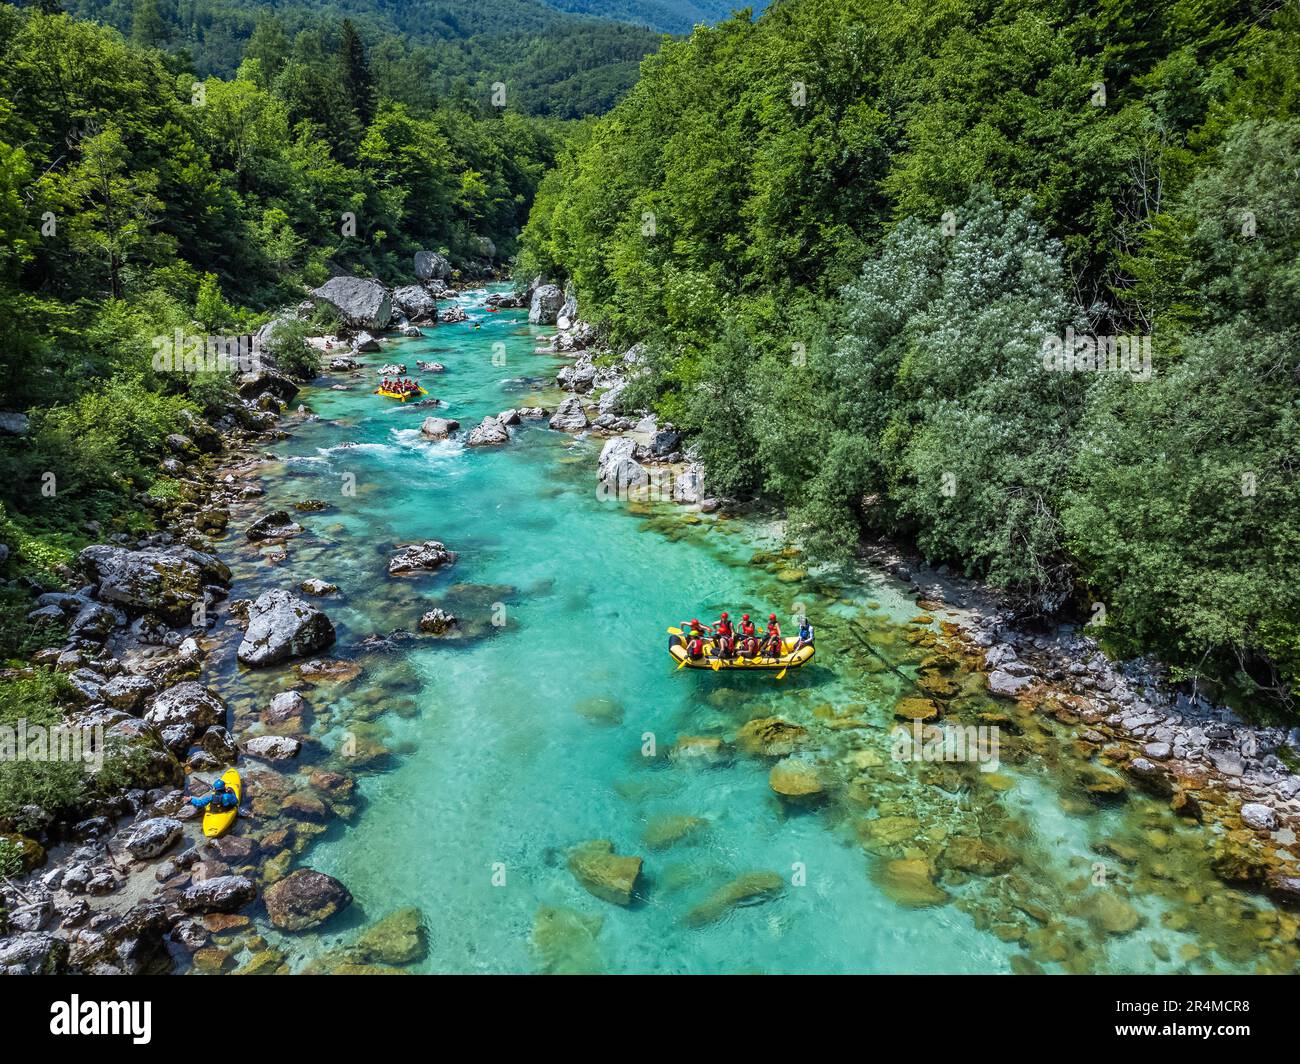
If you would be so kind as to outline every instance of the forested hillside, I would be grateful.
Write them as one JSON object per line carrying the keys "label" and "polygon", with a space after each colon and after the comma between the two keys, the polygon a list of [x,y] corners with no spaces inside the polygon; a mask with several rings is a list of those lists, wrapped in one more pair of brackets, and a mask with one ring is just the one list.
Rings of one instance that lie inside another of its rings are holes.
{"label": "forested hillside", "polygon": [[[1230,679],[1238,689],[1290,702],[1300,693],[1300,147],[1300,6],[1223,0],[1041,0],[917,5],[896,0],[783,0],[763,15],[701,29],[647,61],[635,90],[569,149],[543,184],[526,232],[519,273],[565,280],[617,346],[647,340],[654,365],[639,383],[643,397],[692,435],[715,490],[777,498],[812,545],[829,555],[851,549],[864,532],[910,537],[926,555],[1007,588],[1033,609],[1078,609],[1121,652],[1154,651],[1193,673]],[[1045,357],[1052,344],[1071,347],[1068,365]]]}
{"label": "forested hillside", "polygon": [[355,28],[346,21],[319,33],[316,47],[280,52],[259,37],[235,79],[198,78],[180,57],[128,42],[112,28],[1,5],[0,22],[0,408],[5,414],[0,442],[0,537],[9,583],[0,598],[0,650],[6,658],[20,648],[31,592],[58,586],[73,550],[96,535],[148,529],[149,510],[136,502],[137,492],[173,493],[178,486],[158,469],[166,435],[182,427],[187,411],[217,415],[229,405],[233,379],[218,372],[156,373],[151,340],[179,329],[218,335],[246,333],[337,271],[410,280],[413,251],[428,247],[480,273],[511,255],[538,182],[554,156],[555,125],[505,110],[403,104],[389,97]]}
{"label": "forested hillside", "polygon": [[135,43],[183,55],[199,75],[232,78],[246,54],[282,54],[308,61],[331,47],[332,36],[345,18],[353,22],[371,54],[376,77],[390,98],[411,104],[430,105],[453,99],[461,107],[486,101],[494,84],[505,84],[510,107],[529,114],[571,118],[605,111],[635,82],[639,60],[660,45],[655,21],[634,19],[635,24],[571,15],[542,0],[476,0],[471,4],[446,0],[330,0],[324,4],[299,0],[273,4],[260,0],[69,0],[61,6],[73,15],[111,25]]}

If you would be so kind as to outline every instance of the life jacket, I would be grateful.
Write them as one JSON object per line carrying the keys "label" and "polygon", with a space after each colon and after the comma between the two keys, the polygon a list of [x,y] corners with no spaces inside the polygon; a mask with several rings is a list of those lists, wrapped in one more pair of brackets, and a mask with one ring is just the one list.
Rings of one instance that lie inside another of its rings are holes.
{"label": "life jacket", "polygon": [[741,630],[744,636],[751,637],[757,633],[754,625],[752,622],[743,622]]}
{"label": "life jacket", "polygon": [[700,657],[703,653],[703,638],[699,635],[695,633],[690,640],[687,646],[688,653],[692,657]]}
{"label": "life jacket", "polygon": [[720,621],[715,626],[715,630],[718,635],[727,637],[731,637],[733,633],[732,627],[730,621]]}

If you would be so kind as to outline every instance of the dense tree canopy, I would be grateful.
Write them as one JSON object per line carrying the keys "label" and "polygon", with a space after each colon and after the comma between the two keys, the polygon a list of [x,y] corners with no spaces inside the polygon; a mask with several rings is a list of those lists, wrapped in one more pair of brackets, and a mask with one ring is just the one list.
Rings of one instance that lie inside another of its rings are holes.
{"label": "dense tree canopy", "polygon": [[[1300,5],[1213,0],[1044,0],[913,5],[895,0],[783,0],[757,19],[746,15],[663,46],[623,103],[569,144],[539,188],[517,271],[572,283],[585,311],[617,345],[648,340],[650,372],[635,388],[691,434],[716,491],[765,493],[787,504],[796,529],[828,554],[851,549],[865,529],[912,537],[927,557],[987,578],[1038,608],[1107,606],[1107,638],[1124,651],[1155,650],[1183,666],[1288,700],[1300,693],[1300,523],[1295,422],[1300,402],[1298,84]],[[1063,373],[1043,353],[1082,337],[1100,347],[1101,371],[1086,360]]]}

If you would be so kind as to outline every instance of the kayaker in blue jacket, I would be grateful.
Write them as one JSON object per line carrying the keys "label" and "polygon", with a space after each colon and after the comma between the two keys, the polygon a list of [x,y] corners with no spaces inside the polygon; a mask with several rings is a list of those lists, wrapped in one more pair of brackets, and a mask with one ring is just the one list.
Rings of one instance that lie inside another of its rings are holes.
{"label": "kayaker in blue jacket", "polygon": [[238,806],[238,799],[234,792],[223,779],[219,778],[212,783],[212,793],[202,797],[190,798],[190,804],[199,809],[206,809],[210,806],[210,811],[215,812],[227,811]]}

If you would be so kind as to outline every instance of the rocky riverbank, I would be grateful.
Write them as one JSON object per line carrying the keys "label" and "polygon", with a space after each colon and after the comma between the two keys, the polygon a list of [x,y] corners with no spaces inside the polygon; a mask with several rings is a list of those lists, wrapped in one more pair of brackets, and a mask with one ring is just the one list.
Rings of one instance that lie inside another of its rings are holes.
{"label": "rocky riverbank", "polygon": [[[928,567],[895,545],[881,543],[864,548],[867,564],[860,577],[866,582],[882,570],[914,589],[919,612],[944,616],[944,650],[979,676],[988,695],[1024,713],[1046,716],[1067,729],[1076,751],[1085,761],[1116,772],[1097,783],[1097,791],[1134,789],[1167,803],[1185,820],[1202,826],[1213,853],[1213,872],[1227,884],[1268,895],[1282,905],[1300,906],[1300,729],[1252,724],[1182,684],[1171,683],[1159,663],[1148,661],[1111,662],[1087,627],[1018,623],[1009,601],[989,588]],[[556,385],[574,394],[568,404],[588,418],[589,431],[609,436],[597,460],[596,477],[615,497],[682,503],[705,510],[742,508],[737,503],[709,498],[705,490],[707,473],[672,426],[659,426],[653,416],[624,410],[622,398],[643,357],[636,346],[620,356],[600,347],[594,330],[580,320],[571,300],[556,311],[559,329],[545,350],[574,358],[557,373]],[[933,690],[922,692],[934,712],[921,718],[934,723],[943,719],[942,701]],[[950,685],[935,678],[939,693]]]}

